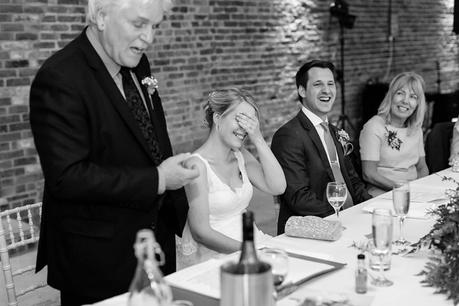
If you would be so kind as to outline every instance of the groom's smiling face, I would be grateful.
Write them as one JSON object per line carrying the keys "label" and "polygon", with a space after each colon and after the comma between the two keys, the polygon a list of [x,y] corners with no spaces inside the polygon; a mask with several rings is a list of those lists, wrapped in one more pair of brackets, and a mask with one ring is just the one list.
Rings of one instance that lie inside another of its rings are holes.
{"label": "groom's smiling face", "polygon": [[97,19],[98,37],[107,54],[119,65],[134,68],[139,62],[142,55],[153,41],[154,35],[157,27],[163,19],[164,14],[161,0],[123,0],[113,4],[106,12],[98,12]]}
{"label": "groom's smiling face", "polygon": [[299,95],[303,98],[303,105],[312,112],[321,118],[324,119],[331,110],[335,101],[336,93],[336,87],[333,72],[328,68],[313,67],[308,72],[308,79],[306,87],[300,86],[298,90]]}

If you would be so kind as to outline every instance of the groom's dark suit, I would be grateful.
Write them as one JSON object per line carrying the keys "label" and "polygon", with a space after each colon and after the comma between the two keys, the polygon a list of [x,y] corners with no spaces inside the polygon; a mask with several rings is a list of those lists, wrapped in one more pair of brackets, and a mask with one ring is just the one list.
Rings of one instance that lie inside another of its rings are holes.
{"label": "groom's dark suit", "polygon": [[[314,126],[301,110],[296,116],[280,128],[273,136],[271,148],[283,169],[287,183],[286,192],[280,197],[281,201],[278,222],[278,234],[283,233],[286,222],[290,216],[297,215],[301,216],[312,215],[322,217],[332,214],[334,210],[327,201],[325,192],[327,183],[335,179],[324,147]],[[336,137],[337,129],[330,124],[330,133],[334,141],[342,174],[355,205],[372,197],[366,191],[365,187],[355,171],[349,157],[345,156],[342,147]]]}
{"label": "groom's dark suit", "polygon": [[[143,228],[153,228],[157,239],[166,255],[165,273],[175,272],[175,233],[181,233],[188,207],[183,189],[158,195],[158,172],[145,140],[120,91],[85,34],[85,32],[46,61],[40,69],[32,85],[30,99],[30,121],[37,150],[39,154],[45,180],[42,221],[37,259],[37,271],[48,265],[48,284],[70,294],[77,289],[82,296],[104,298],[127,291],[135,269],[136,262],[133,246],[137,231]],[[163,158],[171,157],[172,151],[160,98],[157,91],[151,96],[143,89],[148,104],[153,103],[152,122]],[[133,70],[139,81],[150,74],[148,59],[144,56]]]}

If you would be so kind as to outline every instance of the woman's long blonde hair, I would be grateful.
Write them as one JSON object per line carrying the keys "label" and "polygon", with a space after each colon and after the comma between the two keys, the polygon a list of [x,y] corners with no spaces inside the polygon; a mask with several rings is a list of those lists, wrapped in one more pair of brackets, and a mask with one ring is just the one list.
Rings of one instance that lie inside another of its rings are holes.
{"label": "woman's long blonde hair", "polygon": [[382,117],[388,125],[391,123],[391,107],[393,99],[398,90],[407,85],[418,97],[416,110],[413,113],[405,122],[409,133],[413,132],[418,127],[422,126],[426,109],[426,104],[424,92],[425,88],[425,84],[423,78],[418,74],[414,72],[403,72],[394,77],[389,85],[389,89],[386,95],[378,109],[378,115]]}

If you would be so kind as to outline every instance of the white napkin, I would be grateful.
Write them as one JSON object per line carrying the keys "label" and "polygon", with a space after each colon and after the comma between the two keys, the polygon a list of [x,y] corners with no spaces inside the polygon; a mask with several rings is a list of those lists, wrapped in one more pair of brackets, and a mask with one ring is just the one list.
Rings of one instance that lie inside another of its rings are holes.
{"label": "white napkin", "polygon": [[[429,210],[433,209],[436,205],[432,203],[420,202],[410,202],[410,206],[409,211],[406,218],[421,219],[428,219],[432,217],[427,214]],[[368,201],[366,205],[361,209],[366,212],[372,213],[374,209],[381,208],[390,209],[395,216],[392,200],[377,198],[375,198]]]}
{"label": "white napkin", "polygon": [[[416,202],[425,203],[430,203],[437,202],[441,200],[447,201],[445,193],[446,187],[444,186],[432,186],[420,185],[410,184],[410,203]],[[392,191],[389,191],[377,197],[380,199],[392,200]]]}

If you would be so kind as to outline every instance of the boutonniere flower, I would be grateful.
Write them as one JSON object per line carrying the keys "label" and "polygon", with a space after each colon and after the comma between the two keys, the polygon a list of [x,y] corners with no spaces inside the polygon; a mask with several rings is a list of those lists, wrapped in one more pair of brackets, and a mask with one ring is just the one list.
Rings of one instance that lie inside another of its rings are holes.
{"label": "boutonniere flower", "polygon": [[386,135],[387,143],[392,149],[400,150],[401,145],[403,142],[397,135],[397,131],[389,130],[386,125],[385,130],[387,131]]}
{"label": "boutonniere flower", "polygon": [[153,95],[158,87],[158,81],[152,74],[151,76],[143,78],[141,82],[142,85],[146,86],[148,94],[151,95]]}
{"label": "boutonniere flower", "polygon": [[345,130],[341,129],[337,131],[338,140],[342,146],[344,153],[345,156],[349,155],[353,150],[353,145],[352,143],[349,135]]}

